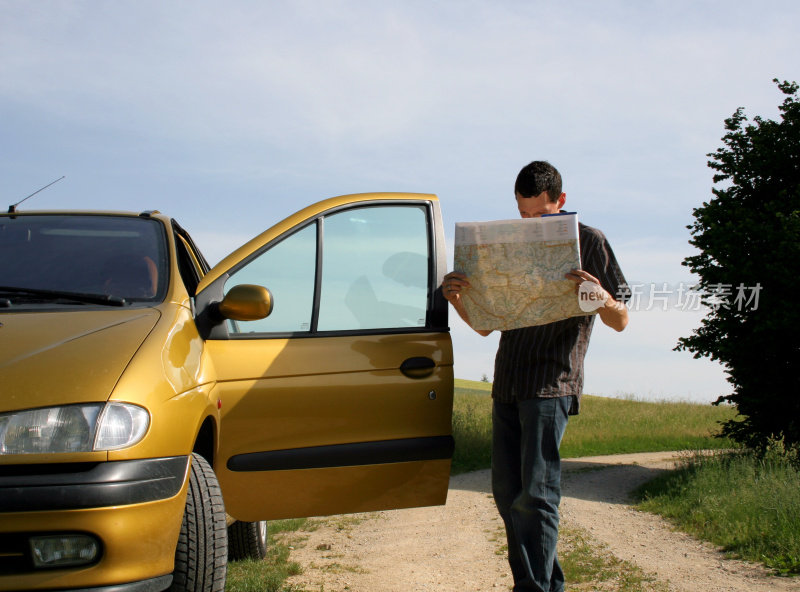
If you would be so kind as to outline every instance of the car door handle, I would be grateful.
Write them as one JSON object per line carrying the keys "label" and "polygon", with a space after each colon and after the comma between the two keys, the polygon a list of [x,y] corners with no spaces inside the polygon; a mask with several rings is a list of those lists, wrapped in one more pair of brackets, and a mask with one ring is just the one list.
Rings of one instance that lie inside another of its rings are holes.
{"label": "car door handle", "polygon": [[400,369],[403,374],[411,378],[423,378],[431,375],[435,368],[435,363],[432,359],[425,357],[413,357],[407,359],[401,364]]}

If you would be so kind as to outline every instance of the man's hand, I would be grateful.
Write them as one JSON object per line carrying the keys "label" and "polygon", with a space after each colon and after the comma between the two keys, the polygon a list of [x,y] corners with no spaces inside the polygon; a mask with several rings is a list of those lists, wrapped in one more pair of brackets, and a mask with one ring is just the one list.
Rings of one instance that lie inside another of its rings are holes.
{"label": "man's hand", "polygon": [[626,328],[628,321],[628,311],[624,303],[616,301],[609,292],[602,287],[599,280],[584,270],[574,269],[569,273],[565,274],[565,278],[572,280],[575,284],[575,293],[578,294],[581,285],[585,282],[590,282],[596,284],[595,290],[600,292],[598,300],[604,302],[603,306],[597,309],[599,316],[604,324],[619,332]]}
{"label": "man's hand", "polygon": [[455,306],[460,299],[461,290],[470,287],[468,279],[463,273],[457,272],[451,272],[444,276],[442,284],[442,291],[445,298],[449,302]]}
{"label": "man's hand", "polygon": [[[451,303],[462,319],[471,327],[471,325],[468,314],[461,299],[462,290],[469,288],[470,284],[465,274],[458,272],[451,272],[445,275],[441,286],[443,295],[447,301]],[[482,336],[490,335],[491,331],[473,329]]]}

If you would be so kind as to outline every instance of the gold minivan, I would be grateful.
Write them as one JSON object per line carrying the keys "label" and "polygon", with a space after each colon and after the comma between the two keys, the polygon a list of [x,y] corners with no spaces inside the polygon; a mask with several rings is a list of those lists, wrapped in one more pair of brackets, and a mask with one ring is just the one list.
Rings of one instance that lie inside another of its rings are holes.
{"label": "gold minivan", "polygon": [[445,302],[438,288],[447,263],[439,203],[434,195],[383,193],[335,197],[308,207],[257,236],[211,269],[183,227],[161,213],[11,211],[0,215],[0,590],[70,590],[119,592],[224,590],[227,558],[264,557],[266,520],[440,504],[445,503],[453,445],[451,431],[453,362]]}

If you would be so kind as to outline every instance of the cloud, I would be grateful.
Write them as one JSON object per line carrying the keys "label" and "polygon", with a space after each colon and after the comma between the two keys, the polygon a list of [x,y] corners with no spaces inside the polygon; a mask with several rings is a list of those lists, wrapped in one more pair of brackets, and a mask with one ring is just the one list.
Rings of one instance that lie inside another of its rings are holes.
{"label": "cloud", "polygon": [[641,143],[647,140],[637,132],[642,123],[665,134],[674,129],[692,131],[698,107],[717,125],[715,96],[729,95],[730,83],[720,85],[717,81],[757,59],[748,48],[760,43],[759,65],[771,46],[761,43],[767,32],[763,27],[735,23],[736,48],[732,48],[732,30],[713,25],[717,17],[694,8],[687,15],[709,27],[686,27],[687,20],[675,18],[684,9],[662,10],[657,23],[650,12],[621,6],[535,10],[520,3],[470,3],[467,11],[460,5],[349,2],[266,4],[249,2],[205,3],[118,2],[98,6],[92,2],[49,4],[47,11],[20,4],[5,8],[2,77],[3,94],[60,114],[104,125],[135,126],[151,122],[150,133],[190,135],[208,142],[221,133],[276,142],[290,134],[322,143],[343,141],[367,144],[420,134],[429,137],[432,128],[451,130],[484,126],[536,131],[570,143],[611,134]]}

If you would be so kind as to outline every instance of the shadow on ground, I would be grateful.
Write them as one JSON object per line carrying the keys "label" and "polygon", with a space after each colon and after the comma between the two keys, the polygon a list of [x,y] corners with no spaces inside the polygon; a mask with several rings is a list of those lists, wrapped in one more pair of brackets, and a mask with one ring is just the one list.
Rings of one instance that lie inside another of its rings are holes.
{"label": "shadow on ground", "polygon": [[[631,504],[630,492],[673,467],[672,453],[621,455],[580,459],[563,459],[562,464],[562,495],[584,500],[613,504]],[[450,489],[480,492],[491,496],[491,473],[489,469],[457,475],[451,478]]]}

